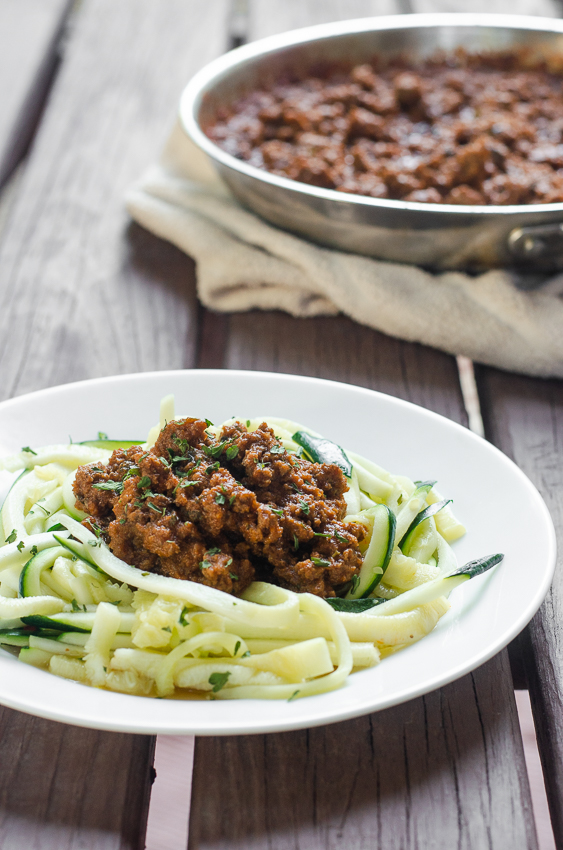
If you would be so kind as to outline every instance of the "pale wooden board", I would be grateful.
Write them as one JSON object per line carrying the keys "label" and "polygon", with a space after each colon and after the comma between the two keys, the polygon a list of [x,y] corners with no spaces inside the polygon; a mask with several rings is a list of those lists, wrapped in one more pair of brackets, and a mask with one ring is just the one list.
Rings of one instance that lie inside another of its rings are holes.
{"label": "pale wooden board", "polygon": [[[190,76],[205,62],[224,50],[227,40],[228,1],[166,0],[85,0],[79,7],[60,72],[4,230],[0,259],[0,361],[2,365],[2,398],[74,379],[122,372],[192,366],[196,347],[197,306],[192,263],[187,256],[130,223],[123,204],[124,189],[156,158],[173,122],[179,94]],[[0,713],[0,847],[10,850],[32,847],[42,850],[135,850],[143,845],[153,747],[153,739],[75,729],[2,709]]]}
{"label": "pale wooden board", "polygon": [[[486,430],[489,438],[516,462],[535,484],[544,498],[553,518],[558,538],[559,558],[553,585],[544,604],[516,646],[523,658],[528,681],[556,843],[558,847],[563,846],[563,563],[561,555],[563,548],[563,383],[555,381],[540,381],[481,368],[478,374]],[[533,563],[529,567],[533,581]]]}
{"label": "pale wooden board", "polygon": [[123,201],[125,189],[157,156],[173,122],[181,89],[196,69],[226,48],[228,1],[166,0],[155,4],[149,0],[85,1],[82,8],[35,145],[0,251],[0,356],[3,366],[2,397],[71,380],[124,372],[189,366],[194,360],[197,310],[192,262],[168,245],[129,224]]}
{"label": "pale wooden board", "polygon": [[0,4],[0,100],[2,107],[0,114],[0,185],[1,187],[23,154],[30,140],[48,89],[57,60],[57,48],[65,18],[72,4],[71,0],[3,0]]}

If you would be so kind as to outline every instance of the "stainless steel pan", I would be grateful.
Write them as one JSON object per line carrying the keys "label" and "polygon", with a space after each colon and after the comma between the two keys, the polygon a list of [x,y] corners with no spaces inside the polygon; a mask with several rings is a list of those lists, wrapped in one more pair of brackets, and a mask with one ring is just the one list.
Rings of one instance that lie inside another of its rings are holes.
{"label": "stainless steel pan", "polygon": [[527,264],[535,268],[563,268],[563,204],[506,206],[462,206],[427,204],[371,198],[324,189],[269,174],[227,154],[207,137],[204,130],[213,122],[218,110],[254,89],[274,83],[287,68],[305,74],[317,61],[345,61],[352,65],[370,61],[376,55],[387,57],[403,53],[415,60],[460,46],[470,51],[504,50],[525,45],[540,57],[563,64],[563,21],[517,16],[458,14],[428,14],[371,18],[318,26],[270,37],[233,50],[202,69],[187,86],[181,98],[180,115],[185,132],[210,157],[225,182],[243,204],[276,225],[329,247],[399,262],[411,263],[438,269],[479,269],[504,265]]}

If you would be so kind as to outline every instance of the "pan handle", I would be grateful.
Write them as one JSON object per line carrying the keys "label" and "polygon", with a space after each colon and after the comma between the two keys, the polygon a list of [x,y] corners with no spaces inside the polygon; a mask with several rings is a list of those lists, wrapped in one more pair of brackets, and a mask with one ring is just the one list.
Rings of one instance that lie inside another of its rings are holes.
{"label": "pan handle", "polygon": [[549,224],[526,226],[513,229],[509,234],[507,242],[509,252],[515,260],[539,263],[541,265],[546,263],[555,267],[563,265],[563,222]]}

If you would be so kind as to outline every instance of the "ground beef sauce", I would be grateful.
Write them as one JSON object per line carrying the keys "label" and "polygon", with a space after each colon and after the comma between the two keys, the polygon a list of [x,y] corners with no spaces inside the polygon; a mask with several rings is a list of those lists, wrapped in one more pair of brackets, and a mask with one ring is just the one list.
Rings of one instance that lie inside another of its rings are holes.
{"label": "ground beef sauce", "polygon": [[250,433],[241,421],[224,426],[218,440],[208,436],[206,421],[190,418],[169,423],[162,431],[152,451],[138,447],[115,451],[106,466],[81,466],[77,472],[74,487],[77,507],[90,515],[84,524],[100,534],[117,557],[143,570],[183,579],[188,579],[238,595],[255,579],[270,581],[293,590],[330,598],[345,591],[363,563],[358,546],[366,531],[360,523],[344,523],[346,478],[338,466],[314,463],[287,452],[266,423]]}
{"label": "ground beef sauce", "polygon": [[282,81],[268,90],[256,90],[219,115],[206,134],[227,152],[257,167],[294,180],[347,193],[427,203],[490,205],[554,203],[563,201],[563,73],[553,73],[521,51],[498,54],[468,54],[460,50],[453,54],[438,55],[415,66],[398,59],[382,69],[369,64],[358,65],[349,72],[335,71],[292,81]]}

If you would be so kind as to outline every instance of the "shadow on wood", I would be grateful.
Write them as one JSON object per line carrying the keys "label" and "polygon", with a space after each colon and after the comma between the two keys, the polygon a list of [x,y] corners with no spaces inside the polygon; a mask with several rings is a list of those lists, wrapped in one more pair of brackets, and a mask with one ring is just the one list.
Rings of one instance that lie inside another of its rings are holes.
{"label": "shadow on wood", "polygon": [[23,847],[39,847],[43,850],[60,850],[73,845],[72,835],[78,830],[87,850],[137,850],[143,843],[151,781],[151,770],[154,748],[154,738],[82,729],[28,716],[2,707],[0,711],[0,748],[2,768],[0,779],[0,846],[5,850],[19,850]]}
{"label": "shadow on wood", "polygon": [[[234,847],[279,849],[298,846],[313,850],[328,848],[415,848],[536,847],[526,773],[515,769],[514,747],[522,744],[513,733],[517,720],[509,688],[499,685],[507,660],[505,652],[474,673],[439,691],[379,713],[334,725],[279,735],[197,739],[191,813],[190,850],[224,850]],[[510,801],[517,799],[517,812]]]}

